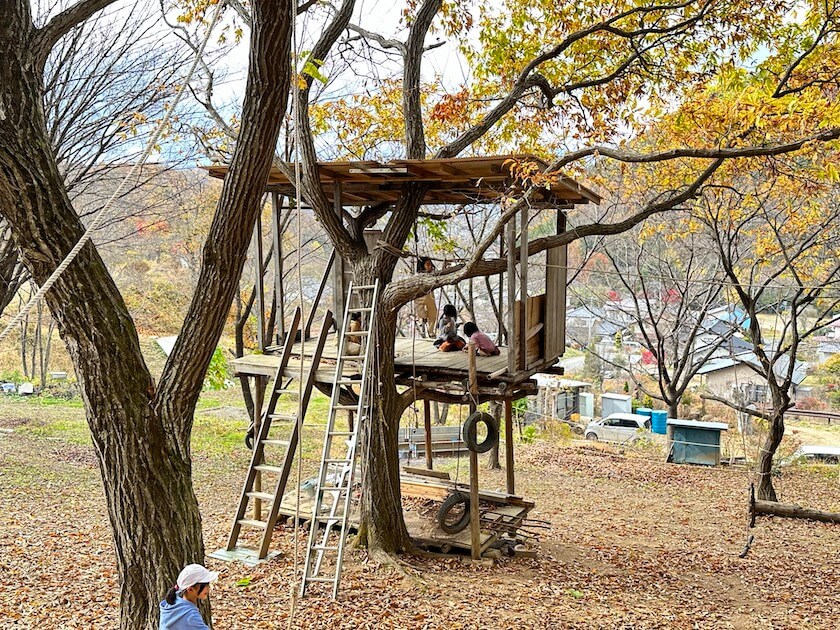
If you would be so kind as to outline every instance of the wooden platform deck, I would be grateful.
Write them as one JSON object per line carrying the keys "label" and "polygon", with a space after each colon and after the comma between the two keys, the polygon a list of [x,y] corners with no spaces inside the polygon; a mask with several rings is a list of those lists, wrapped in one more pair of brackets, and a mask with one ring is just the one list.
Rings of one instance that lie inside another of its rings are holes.
{"label": "wooden platform deck", "polygon": [[[433,344],[433,340],[424,338],[397,338],[394,346],[395,366],[398,383],[410,379],[415,375],[434,380],[464,380],[468,374],[468,355],[462,352],[440,352]],[[530,366],[530,370],[513,373],[506,372],[508,347],[500,347],[500,355],[492,357],[477,357],[476,364],[479,381],[504,383],[522,383],[538,371],[549,367],[544,364]],[[232,361],[235,373],[256,376],[272,376],[279,362],[279,356],[271,353],[279,349],[269,347],[265,354],[248,355]],[[317,375],[318,382],[333,382],[337,353],[337,336],[333,333],[328,336]],[[309,363],[305,360],[311,356],[315,346],[315,340],[309,340],[305,344],[297,343],[293,346],[293,357],[284,376],[294,379],[300,372],[300,356],[304,361],[304,369],[308,371]],[[360,366],[351,362],[345,362],[344,376],[349,376],[358,373]],[[489,375],[496,373],[492,380]]]}

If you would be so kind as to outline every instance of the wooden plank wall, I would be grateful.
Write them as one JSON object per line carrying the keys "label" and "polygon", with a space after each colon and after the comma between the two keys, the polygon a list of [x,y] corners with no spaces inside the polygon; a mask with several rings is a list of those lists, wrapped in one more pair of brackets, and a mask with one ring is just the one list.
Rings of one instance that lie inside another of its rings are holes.
{"label": "wooden plank wall", "polygon": [[[547,360],[563,355],[565,344],[567,267],[568,262],[567,245],[547,250],[546,254],[546,310],[547,318],[545,324],[545,356]],[[557,209],[557,234],[565,232],[565,216],[564,211]]]}

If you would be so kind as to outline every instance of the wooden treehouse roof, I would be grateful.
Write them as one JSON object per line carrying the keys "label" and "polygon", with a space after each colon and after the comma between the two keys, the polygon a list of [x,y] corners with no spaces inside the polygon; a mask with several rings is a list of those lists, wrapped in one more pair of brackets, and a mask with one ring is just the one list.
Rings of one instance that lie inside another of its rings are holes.
{"label": "wooden treehouse roof", "polygon": [[[319,176],[328,199],[334,203],[336,182],[340,182],[342,204],[346,206],[362,206],[397,201],[403,183],[420,182],[430,185],[423,203],[433,205],[498,202],[502,195],[521,191],[521,186],[511,177],[508,159],[535,162],[544,170],[549,164],[533,155],[504,155],[498,156],[416,160],[393,160],[385,163],[373,161],[318,162]],[[541,188],[534,201],[559,208],[567,208],[580,203],[600,203],[600,195],[571,178],[561,175],[551,189]],[[272,167],[265,190],[293,197],[295,193],[294,185],[276,165]],[[227,164],[206,167],[212,177],[223,179],[229,170]],[[295,165],[288,163],[289,170]]]}

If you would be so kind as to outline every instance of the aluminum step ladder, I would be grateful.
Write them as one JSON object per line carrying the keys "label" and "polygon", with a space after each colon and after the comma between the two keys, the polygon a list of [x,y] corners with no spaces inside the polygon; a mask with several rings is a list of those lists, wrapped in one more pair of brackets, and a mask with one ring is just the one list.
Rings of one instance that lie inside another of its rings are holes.
{"label": "aluminum step ladder", "polygon": [[[304,365],[304,381],[284,375],[287,370],[295,339],[300,328],[301,312],[299,307],[295,312],[280,357],[280,361],[272,380],[269,400],[261,420],[259,431],[255,437],[255,446],[226,548],[227,552],[239,551],[247,554],[256,550],[257,560],[263,560],[267,557],[282,498],[286,488],[299,439],[300,418],[305,415],[311,396],[320,359],[333,318],[332,313],[327,310],[308,368]],[[259,548],[255,550],[236,546],[243,527],[262,530]],[[281,395],[291,395],[299,401],[298,410],[292,414],[275,414],[278,401]],[[275,420],[293,423],[286,439],[278,439],[270,433]],[[276,477],[272,492],[254,491],[255,483],[258,478],[262,481],[264,477]],[[255,501],[254,518],[245,518],[250,501]],[[268,505],[266,520],[260,519],[262,502]],[[301,353],[301,360],[305,365],[307,358]],[[283,452],[282,461],[278,456],[278,450]]]}
{"label": "aluminum step ladder", "polygon": [[[332,598],[336,599],[341,576],[344,548],[350,511],[359,426],[366,421],[372,407],[371,399],[374,392],[375,371],[371,365],[374,331],[371,327],[375,319],[375,307],[378,298],[379,282],[369,285],[350,285],[346,302],[339,343],[338,358],[332,390],[329,413],[315,498],[300,596],[305,596],[308,586],[320,582],[332,584]],[[358,400],[355,405],[340,404],[340,389],[347,386],[359,386]],[[355,413],[355,422],[344,431],[336,427],[336,419],[338,411],[349,411]],[[346,362],[361,363],[360,379],[355,379],[344,376]],[[350,331],[351,313],[360,313],[363,324],[359,330]],[[358,355],[348,353],[348,342],[360,344]],[[333,455],[333,445],[343,443],[345,447],[341,455]],[[332,566],[326,568],[323,564],[325,558],[333,560]],[[354,297],[361,306],[353,307]]]}

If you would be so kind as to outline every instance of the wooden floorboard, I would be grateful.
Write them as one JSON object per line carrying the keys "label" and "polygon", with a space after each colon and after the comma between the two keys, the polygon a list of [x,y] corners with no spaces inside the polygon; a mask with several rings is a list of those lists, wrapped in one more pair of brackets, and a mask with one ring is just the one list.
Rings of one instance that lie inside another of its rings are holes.
{"label": "wooden floorboard", "polygon": [[[443,369],[468,372],[468,356],[462,352],[441,352],[435,348],[431,339],[422,339],[398,338],[395,342],[395,367],[399,373],[414,370],[421,372]],[[272,376],[279,362],[279,356],[272,354],[255,354],[233,360],[234,369],[237,374]],[[335,369],[330,362],[337,359],[337,336],[333,333],[328,336],[322,355],[328,362],[323,362],[318,374],[318,381],[331,380]],[[489,374],[507,367],[507,348],[502,346],[500,355],[492,357],[477,357],[477,371],[481,374]],[[315,348],[315,340],[308,340],[306,344],[296,343],[292,350],[293,357],[302,355],[311,356]],[[299,359],[291,358],[286,375],[293,376],[299,373]],[[344,374],[354,374],[359,372],[358,365],[354,363],[347,363]]]}

